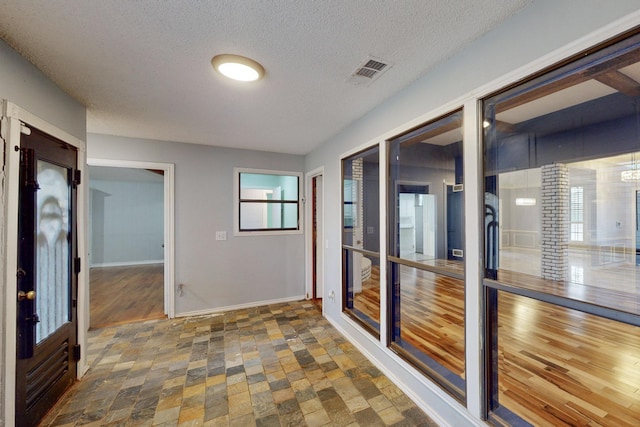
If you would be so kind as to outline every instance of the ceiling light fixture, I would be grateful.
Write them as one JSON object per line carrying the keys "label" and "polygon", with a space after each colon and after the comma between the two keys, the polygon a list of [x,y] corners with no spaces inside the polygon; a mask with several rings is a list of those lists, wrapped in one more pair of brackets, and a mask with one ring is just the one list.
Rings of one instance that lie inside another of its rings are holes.
{"label": "ceiling light fixture", "polygon": [[534,198],[516,198],[515,200],[515,204],[518,206],[535,206],[536,204],[536,199]]}
{"label": "ceiling light fixture", "polygon": [[264,75],[265,71],[262,65],[252,59],[237,55],[229,54],[221,54],[213,57],[211,61],[212,65],[216,71],[225,76],[232,79],[245,82],[255,81],[261,79]]}

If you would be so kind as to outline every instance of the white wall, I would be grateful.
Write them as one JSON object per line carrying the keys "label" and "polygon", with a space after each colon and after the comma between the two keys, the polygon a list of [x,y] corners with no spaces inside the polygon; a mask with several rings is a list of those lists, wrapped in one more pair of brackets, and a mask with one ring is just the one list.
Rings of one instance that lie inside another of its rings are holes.
{"label": "white wall", "polygon": [[163,199],[164,186],[162,177],[158,176],[158,182],[96,180],[91,179],[91,249],[90,257],[92,266],[103,266],[145,264],[163,261],[164,226],[163,217],[164,204]]}
{"label": "white wall", "polygon": [[[176,295],[176,314],[206,312],[221,308],[284,299],[304,297],[304,240],[302,234],[273,236],[233,236],[233,167],[303,172],[304,158],[299,156],[211,147],[199,145],[154,141],[90,134],[88,138],[88,158],[101,159],[136,160],[175,164],[175,196],[176,286],[184,284],[184,296]],[[227,241],[215,241],[215,231],[227,231]]]}
{"label": "white wall", "polygon": [[[72,135],[82,140],[86,138],[86,110],[82,105],[68,96],[27,61],[0,40],[0,99],[5,99]],[[2,320],[0,331],[0,425],[13,424],[12,420],[7,421],[7,412],[13,414],[13,408],[8,408],[4,401],[13,401],[13,396],[4,392],[13,388],[12,383],[15,376],[15,362],[5,360],[5,348],[15,348],[15,327],[7,332],[8,321],[15,324],[15,319],[7,315],[8,311],[15,313],[15,298],[6,298],[7,286],[5,279],[7,256],[6,251],[6,214],[8,209],[14,209],[14,206],[6,206],[7,184],[5,173],[5,156],[0,155],[2,166],[0,173],[0,278],[0,316]],[[11,149],[3,144],[4,149]],[[7,385],[6,378],[10,379]]]}
{"label": "white wall", "polygon": [[[549,0],[533,2],[510,20],[473,43],[464,50],[428,72],[428,74],[357,121],[306,157],[306,171],[324,166],[325,202],[325,237],[329,245],[325,253],[325,296],[334,291],[336,296],[341,296],[340,203],[340,156],[346,152],[390,138],[446,111],[441,107],[448,104],[451,110],[460,107],[464,101],[472,101],[474,93],[485,91],[492,82],[559,49],[571,50],[575,53],[588,46],[576,47],[566,46],[572,43],[580,44],[579,39],[639,9],[640,5],[637,0]],[[456,426],[480,424],[480,384],[481,362],[478,353],[467,359],[468,388],[467,410],[389,351],[379,342],[373,339],[342,314],[340,297],[333,302],[325,297],[324,312],[327,318],[400,383],[405,391],[442,424]],[[467,348],[479,348],[479,327],[472,315],[467,324]],[[479,277],[468,276],[466,286],[473,291],[468,295],[476,295],[475,305],[479,307]],[[475,241],[466,243],[467,253],[479,244]],[[481,224],[480,218],[471,218],[466,224]],[[479,165],[471,165],[471,169],[479,176]],[[478,314],[478,307],[467,307],[467,316],[471,310]],[[465,189],[469,188],[467,175]]]}

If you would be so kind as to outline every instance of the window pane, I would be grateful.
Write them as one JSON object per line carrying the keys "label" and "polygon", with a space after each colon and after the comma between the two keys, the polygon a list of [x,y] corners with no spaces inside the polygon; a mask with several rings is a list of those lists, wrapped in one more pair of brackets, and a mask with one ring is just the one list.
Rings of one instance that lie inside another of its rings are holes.
{"label": "window pane", "polygon": [[464,252],[464,227],[462,133],[462,112],[459,111],[390,142],[390,185],[389,192],[393,208],[390,215],[393,219],[390,254],[404,259],[431,264],[449,264],[442,261],[456,261],[462,263]]}
{"label": "window pane", "polygon": [[640,34],[630,37],[484,100],[485,276],[486,289],[489,390],[490,415],[496,422],[520,425],[635,425],[640,417],[637,395],[639,350],[637,321],[640,310],[640,196],[640,103]]}
{"label": "window pane", "polygon": [[[640,226],[637,213],[640,207],[636,196],[640,186],[640,39],[637,35],[486,100],[484,104],[485,142],[485,257],[487,277],[512,285],[555,294],[636,314],[640,313],[640,263],[635,253],[640,251]],[[571,274],[577,268],[582,269],[583,275]],[[582,282],[574,282],[574,277],[581,277]]]}
{"label": "window pane", "polygon": [[69,276],[71,244],[69,240],[71,225],[69,216],[71,195],[67,169],[38,159],[37,166],[37,179],[39,187],[37,194],[37,243],[36,266],[37,288],[36,309],[39,316],[39,321],[36,327],[36,343],[41,342],[70,320],[70,312],[69,308],[71,279]]}
{"label": "window pane", "polygon": [[463,398],[465,390],[464,303],[464,281],[422,270],[392,263],[393,289],[393,321],[392,338],[393,344],[403,351],[403,355],[458,397]]}
{"label": "window pane", "polygon": [[380,330],[380,287],[379,270],[380,266],[379,251],[379,185],[379,150],[377,146],[343,159],[342,163],[343,185],[342,184],[343,216],[342,220],[343,226],[343,311],[356,320],[367,330],[378,338]]}
{"label": "window pane", "polygon": [[527,425],[522,420],[537,426],[595,425],[604,426],[635,426],[640,418],[640,400],[637,386],[640,382],[640,328],[505,292],[494,291],[497,295],[497,345],[494,359],[497,364],[496,376],[498,386],[494,388],[493,415],[508,420],[510,425]]}
{"label": "window pane", "polygon": [[298,186],[298,176],[293,176],[270,174],[248,173],[242,172],[240,175],[240,198],[244,200],[250,199],[253,200],[278,200],[297,201],[299,193]]}
{"label": "window pane", "polygon": [[240,202],[240,230],[288,229],[298,229],[298,203],[293,203]]}
{"label": "window pane", "polygon": [[354,316],[373,330],[379,333],[380,327],[380,289],[379,266],[379,258],[370,255],[366,256],[361,253],[351,250],[343,249],[344,265],[344,279],[346,294],[345,308]]}
{"label": "window pane", "polygon": [[391,348],[422,371],[459,400],[465,400],[464,311],[464,195],[462,137],[462,111],[458,111],[390,141],[389,164],[389,206],[390,278],[393,288],[391,302]]}
{"label": "window pane", "polygon": [[379,151],[376,147],[343,160],[343,244],[373,252],[379,253]]}

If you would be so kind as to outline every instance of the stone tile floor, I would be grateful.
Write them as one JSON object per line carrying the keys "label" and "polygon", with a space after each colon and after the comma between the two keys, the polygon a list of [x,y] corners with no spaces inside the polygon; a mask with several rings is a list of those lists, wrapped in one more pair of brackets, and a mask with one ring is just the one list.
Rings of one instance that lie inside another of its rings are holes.
{"label": "stone tile floor", "polygon": [[200,317],[156,320],[91,331],[86,356],[91,368],[81,381],[77,382],[42,422],[40,426],[266,426],[436,426],[433,422],[330,324],[312,303],[303,301],[272,305]]}

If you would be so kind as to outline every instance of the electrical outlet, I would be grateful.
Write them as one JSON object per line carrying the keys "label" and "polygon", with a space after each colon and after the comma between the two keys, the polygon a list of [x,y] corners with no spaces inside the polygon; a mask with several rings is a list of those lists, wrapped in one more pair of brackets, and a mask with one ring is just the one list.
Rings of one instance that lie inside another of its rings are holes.
{"label": "electrical outlet", "polygon": [[216,231],[216,240],[221,241],[227,240],[227,235],[226,231]]}

